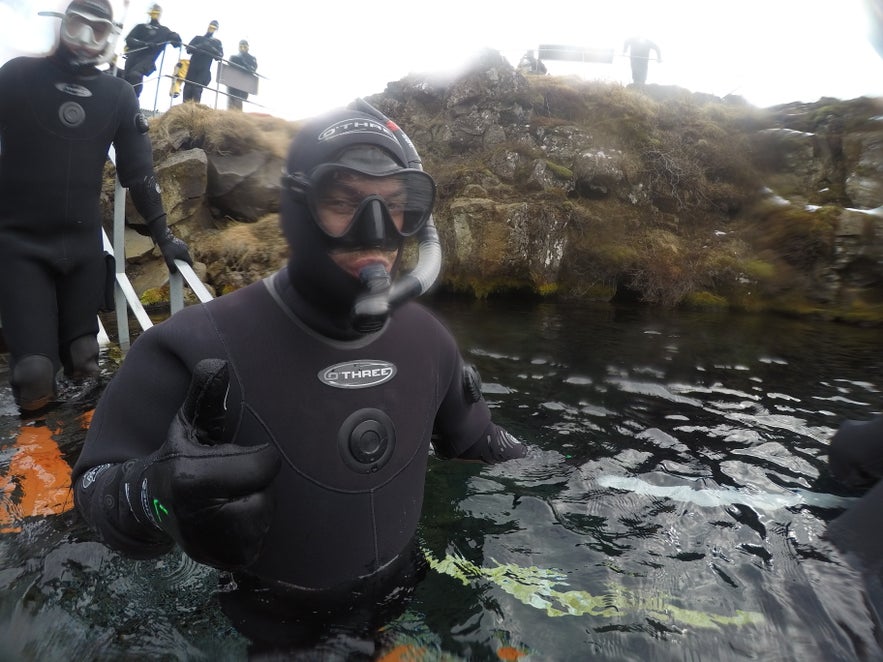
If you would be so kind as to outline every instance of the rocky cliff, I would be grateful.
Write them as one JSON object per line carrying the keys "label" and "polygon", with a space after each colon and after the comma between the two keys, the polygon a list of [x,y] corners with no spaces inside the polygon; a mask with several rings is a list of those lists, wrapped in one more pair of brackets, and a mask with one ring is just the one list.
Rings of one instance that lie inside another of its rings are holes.
{"label": "rocky cliff", "polygon": [[[759,109],[737,98],[722,99],[671,87],[639,87],[521,74],[496,52],[488,51],[457,77],[409,76],[367,100],[398,122],[415,143],[440,188],[435,217],[446,257],[438,287],[482,297],[512,292],[593,300],[631,300],[660,305],[714,306],[815,315],[854,322],[883,323],[883,99],[832,100]],[[151,120],[154,155],[172,226],[191,246],[207,283],[221,293],[264,276],[284,262],[286,249],[278,229],[279,176],[288,142],[298,129],[297,123],[187,104]],[[140,220],[130,206],[129,270],[139,292],[163,285],[162,262],[139,231]]]}

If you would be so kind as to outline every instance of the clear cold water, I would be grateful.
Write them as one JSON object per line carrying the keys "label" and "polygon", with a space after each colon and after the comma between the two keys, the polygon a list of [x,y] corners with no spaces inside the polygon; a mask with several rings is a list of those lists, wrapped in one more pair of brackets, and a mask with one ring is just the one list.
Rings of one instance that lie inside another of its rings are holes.
{"label": "clear cold water", "polygon": [[[827,442],[842,419],[868,419],[883,407],[881,332],[823,322],[764,317],[508,301],[478,302],[435,300],[430,303],[453,330],[467,359],[478,366],[496,420],[532,446],[528,458],[492,467],[431,460],[420,539],[433,566],[402,614],[385,628],[386,660],[573,660],[826,660],[881,659],[873,587],[823,535],[827,524],[857,498],[827,475]],[[58,477],[78,454],[91,398],[65,405],[28,424],[19,420],[6,385],[0,391],[0,574],[0,659],[166,659],[247,660],[248,641],[235,631],[218,607],[218,573],[175,553],[154,561],[130,561],[98,545],[70,509],[70,494]],[[48,496],[42,504],[29,497],[37,483]]]}

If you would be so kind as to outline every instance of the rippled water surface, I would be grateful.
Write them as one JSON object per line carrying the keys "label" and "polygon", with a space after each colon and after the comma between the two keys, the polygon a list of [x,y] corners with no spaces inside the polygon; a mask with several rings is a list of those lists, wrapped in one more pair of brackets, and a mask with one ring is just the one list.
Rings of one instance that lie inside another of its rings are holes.
{"label": "rippled water surface", "polygon": [[[883,407],[881,332],[828,323],[726,314],[697,314],[530,303],[437,301],[431,303],[455,332],[465,356],[479,367],[496,420],[533,447],[528,458],[492,467],[431,461],[421,538],[432,567],[404,613],[385,628],[386,660],[569,660],[590,657],[613,660],[821,660],[880,659],[874,606],[863,578],[823,536],[826,525],[857,497],[828,478],[827,441],[843,418],[867,419]],[[149,563],[126,560],[96,543],[71,510],[64,469],[76,459],[92,403],[89,394],[30,423],[19,420],[6,385],[0,391],[0,659],[247,659],[249,642],[234,630],[218,607],[218,573],[175,553]]]}

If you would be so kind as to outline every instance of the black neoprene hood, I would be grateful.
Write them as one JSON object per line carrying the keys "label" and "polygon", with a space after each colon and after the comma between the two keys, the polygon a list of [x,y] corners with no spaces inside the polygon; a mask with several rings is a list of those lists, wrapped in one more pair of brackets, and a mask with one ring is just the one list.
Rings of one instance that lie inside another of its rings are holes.
{"label": "black neoprene hood", "polygon": [[[332,316],[346,316],[363,288],[361,283],[338,267],[328,255],[336,243],[320,230],[305,202],[296,200],[289,192],[283,190],[280,207],[280,224],[290,248],[289,277],[296,290],[317,308]],[[361,111],[348,109],[339,109],[307,121],[292,142],[288,153],[286,168],[289,174],[308,178],[311,172],[319,165],[336,162],[342,151],[356,145],[366,145],[380,148],[403,169],[407,167],[407,159],[403,149],[393,133],[383,122]]]}
{"label": "black neoprene hood", "polygon": [[291,144],[288,155],[287,166],[289,174],[301,173],[307,175],[312,169],[321,164],[334,162],[336,156],[345,148],[354,145],[371,145],[385,149],[402,167],[406,167],[407,159],[399,142],[388,127],[373,117],[359,111],[345,109],[333,112],[309,121],[300,131]]}
{"label": "black neoprene hood", "polygon": [[107,20],[112,22],[113,16],[113,10],[112,6],[108,0],[74,0],[68,7],[67,11],[76,10],[88,15]]}

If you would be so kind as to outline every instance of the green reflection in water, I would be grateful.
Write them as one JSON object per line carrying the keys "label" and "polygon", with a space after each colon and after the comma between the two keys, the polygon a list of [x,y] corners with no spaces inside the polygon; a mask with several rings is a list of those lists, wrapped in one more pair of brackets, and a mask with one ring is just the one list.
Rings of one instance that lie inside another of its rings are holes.
{"label": "green reflection in water", "polygon": [[459,580],[465,585],[476,579],[488,580],[523,603],[543,611],[550,617],[589,615],[610,618],[628,613],[641,611],[658,618],[697,628],[717,628],[724,625],[739,626],[764,623],[764,616],[758,612],[738,610],[731,616],[715,614],[681,608],[671,603],[673,598],[660,594],[653,596],[641,596],[618,585],[609,585],[609,593],[596,596],[586,591],[576,590],[559,591],[556,586],[566,585],[566,576],[557,570],[498,563],[494,568],[480,567],[460,556],[448,554],[444,559],[438,560],[427,550],[423,551],[432,569]]}

